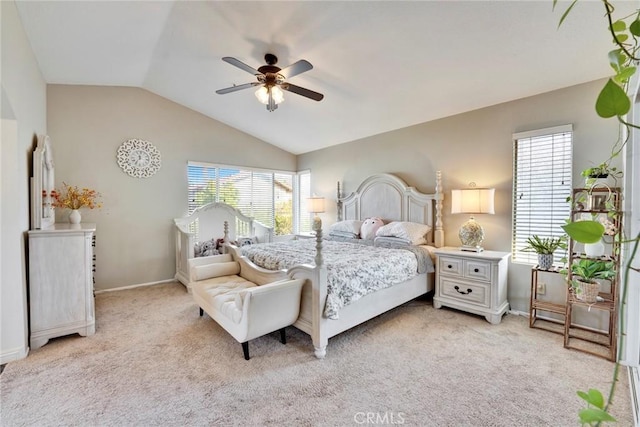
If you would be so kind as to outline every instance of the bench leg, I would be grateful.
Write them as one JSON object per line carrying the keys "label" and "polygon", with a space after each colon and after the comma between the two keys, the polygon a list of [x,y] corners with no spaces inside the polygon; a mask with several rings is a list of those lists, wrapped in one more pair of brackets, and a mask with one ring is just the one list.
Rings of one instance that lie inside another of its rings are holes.
{"label": "bench leg", "polygon": [[281,328],[283,329],[280,329],[280,340],[282,344],[286,344],[286,337],[285,328]]}
{"label": "bench leg", "polygon": [[201,308],[199,308],[199,313],[200,317],[202,317],[204,313],[204,310]]}
{"label": "bench leg", "polygon": [[245,360],[249,360],[250,358],[249,353],[248,342],[243,342],[242,345],[242,347],[244,355]]}

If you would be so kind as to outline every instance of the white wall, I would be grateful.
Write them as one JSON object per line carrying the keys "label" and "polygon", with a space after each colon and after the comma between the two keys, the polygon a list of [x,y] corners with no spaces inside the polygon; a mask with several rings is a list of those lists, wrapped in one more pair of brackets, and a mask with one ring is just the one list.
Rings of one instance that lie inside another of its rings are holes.
{"label": "white wall", "polygon": [[[96,289],[100,290],[172,279],[175,273],[173,219],[187,214],[187,160],[295,171],[296,159],[294,155],[161,97],[139,88],[54,85],[49,85],[47,91],[47,127],[52,142],[56,169],[56,187],[66,184],[94,188],[102,194],[103,209],[82,210],[83,222],[96,222]],[[160,170],[151,178],[134,178],[123,172],[116,163],[117,148],[131,137],[152,142],[161,153],[162,163]],[[57,222],[67,222],[68,213],[58,209]]]}
{"label": "white wall", "polygon": [[26,232],[29,228],[29,183],[31,155],[36,135],[46,133],[46,86],[24,32],[13,1],[1,1],[0,5],[1,35],[1,46],[2,130],[0,169],[0,194],[2,203],[0,207],[0,307],[0,364],[26,356],[28,350],[26,294]]}
{"label": "white wall", "polygon": [[[511,251],[512,191],[512,133],[571,123],[574,125],[574,186],[582,185],[580,171],[590,165],[599,163],[608,157],[609,148],[617,136],[617,122],[613,120],[605,121],[595,115],[594,102],[604,81],[597,81],[502,104],[382,134],[302,155],[298,159],[298,170],[310,169],[312,173],[312,191],[331,200],[335,199],[336,182],[340,180],[346,193],[353,191],[362,180],[373,173],[386,172],[397,174],[409,184],[424,192],[433,192],[435,172],[441,169],[445,191],[444,218],[447,246],[459,246],[458,229],[467,218],[463,215],[450,215],[450,189],[465,187],[472,181],[479,186],[496,187],[496,215],[480,215],[475,217],[485,229],[486,236],[483,246],[489,250]],[[530,265],[510,263],[508,294],[512,309],[528,313],[530,281]],[[327,212],[322,217],[329,224],[336,219],[335,206],[327,206]],[[564,299],[564,288],[559,284],[557,291],[559,298]]]}

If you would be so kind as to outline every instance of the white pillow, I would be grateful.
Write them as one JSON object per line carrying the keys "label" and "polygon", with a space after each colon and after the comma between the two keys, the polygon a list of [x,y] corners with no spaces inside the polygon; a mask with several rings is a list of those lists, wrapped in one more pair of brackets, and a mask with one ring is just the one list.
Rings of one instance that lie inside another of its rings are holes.
{"label": "white pillow", "polygon": [[192,267],[192,279],[195,281],[204,280],[209,278],[239,274],[240,270],[240,266],[238,262],[232,261],[230,262],[221,262]]}
{"label": "white pillow", "polygon": [[329,234],[336,233],[350,233],[357,236],[360,234],[360,231],[363,221],[355,220],[343,220],[345,221],[340,221],[330,226],[329,230]]}
{"label": "white pillow", "polygon": [[394,221],[379,228],[375,236],[395,237],[409,240],[412,245],[421,245],[427,243],[426,236],[431,229],[431,227],[425,224],[421,224],[412,222],[408,222]]}

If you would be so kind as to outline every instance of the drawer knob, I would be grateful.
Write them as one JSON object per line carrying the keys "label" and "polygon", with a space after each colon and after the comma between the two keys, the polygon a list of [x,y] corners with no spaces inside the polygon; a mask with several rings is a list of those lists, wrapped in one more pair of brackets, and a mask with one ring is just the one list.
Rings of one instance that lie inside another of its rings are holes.
{"label": "drawer knob", "polygon": [[457,292],[464,295],[469,294],[472,292],[472,289],[469,288],[465,291],[461,291],[459,287],[459,286],[456,285],[454,288]]}
{"label": "drawer knob", "polygon": [[474,272],[477,273],[479,272],[479,269],[478,268],[474,268]]}
{"label": "drawer knob", "polygon": [[451,269],[452,268],[454,267],[450,264],[446,266],[448,267],[447,268]]}

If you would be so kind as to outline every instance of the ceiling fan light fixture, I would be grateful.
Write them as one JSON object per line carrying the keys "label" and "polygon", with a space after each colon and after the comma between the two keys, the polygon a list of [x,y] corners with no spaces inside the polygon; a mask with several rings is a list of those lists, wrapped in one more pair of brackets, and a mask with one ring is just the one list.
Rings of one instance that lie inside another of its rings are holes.
{"label": "ceiling fan light fixture", "polygon": [[282,103],[284,100],[284,93],[279,87],[275,86],[268,87],[266,86],[261,86],[255,93],[256,98],[258,99],[260,103],[267,105],[269,104],[269,98],[270,92],[273,99],[273,101],[276,105]]}

